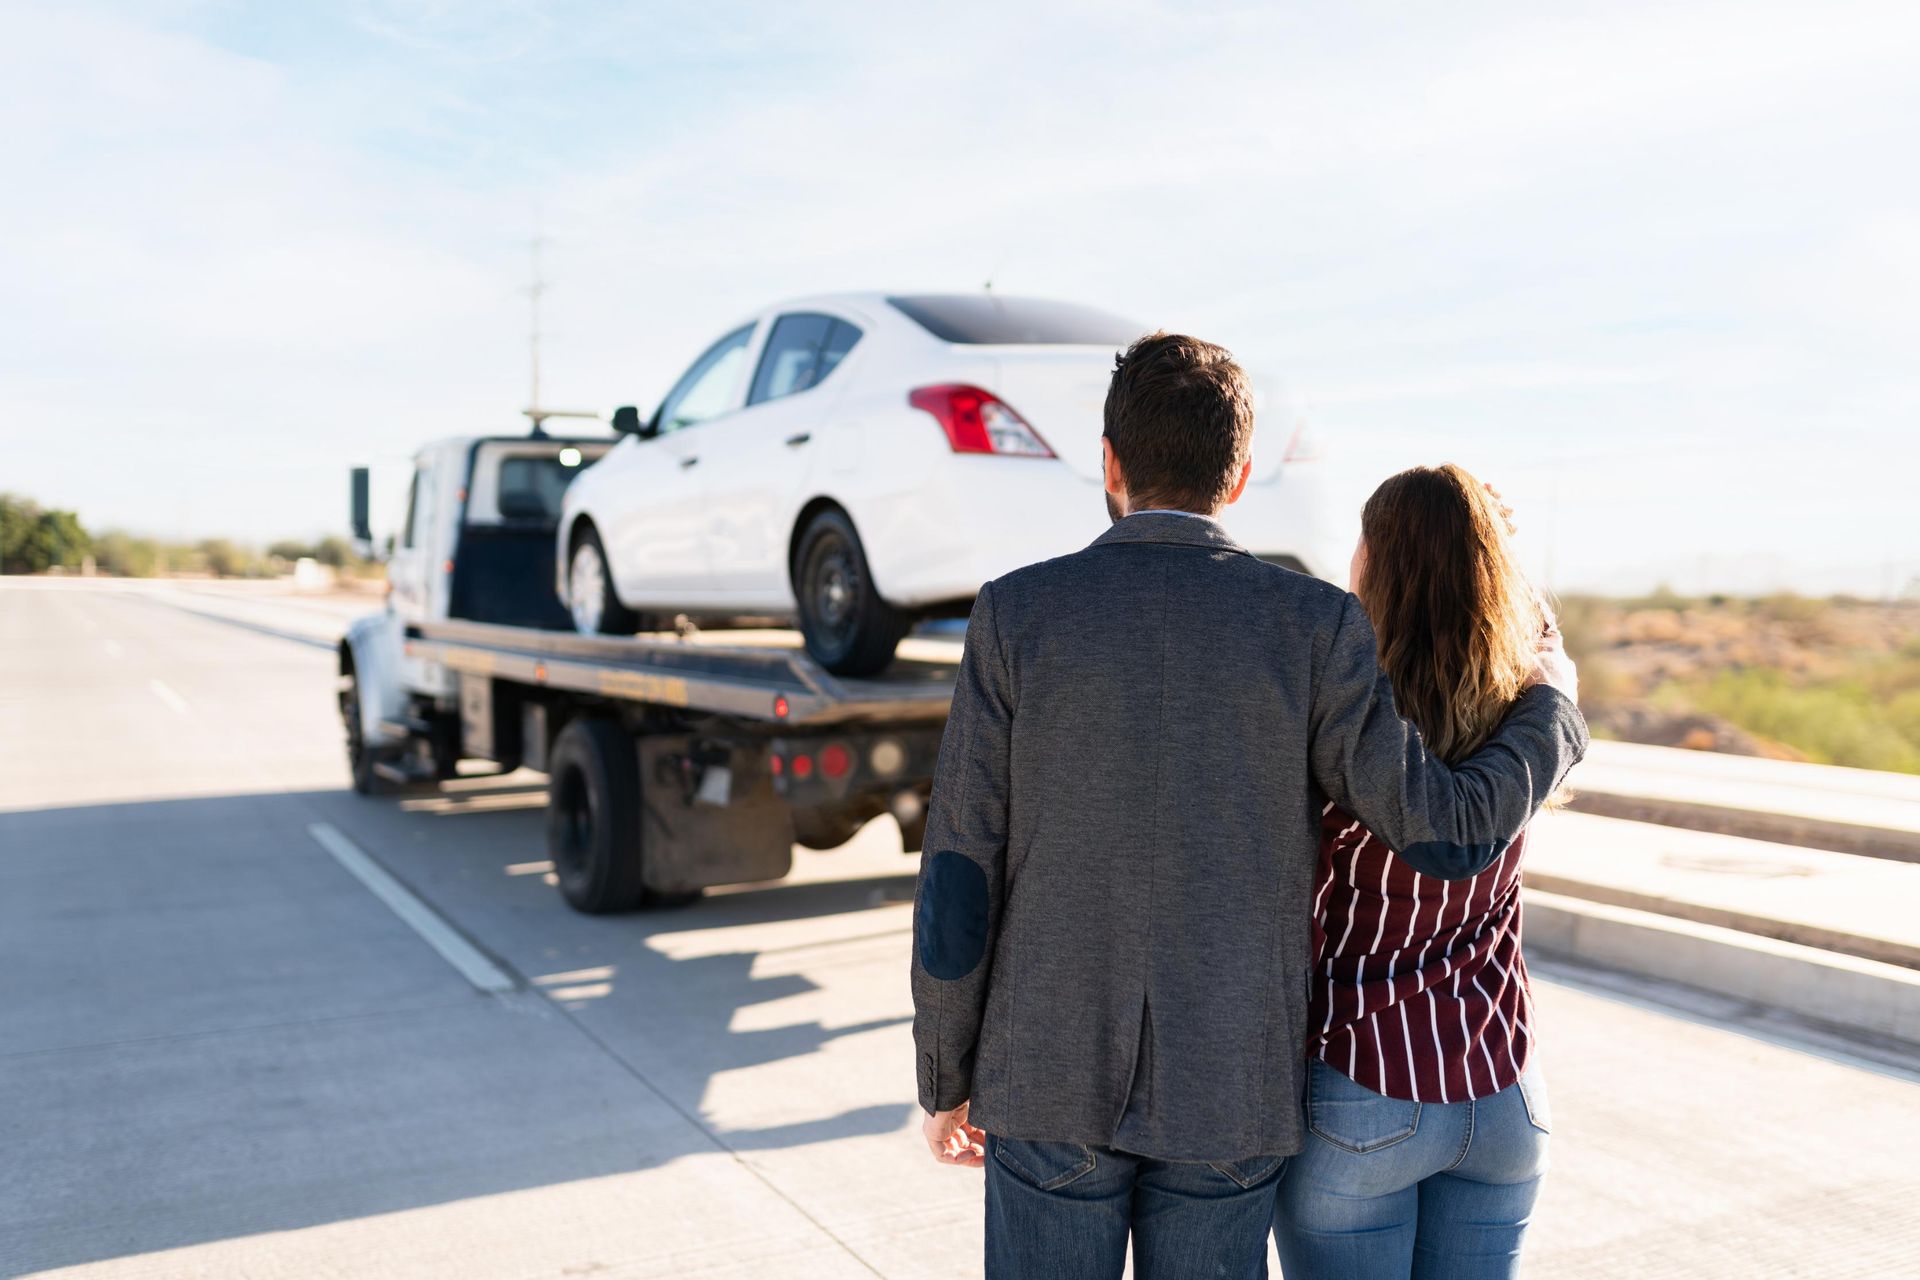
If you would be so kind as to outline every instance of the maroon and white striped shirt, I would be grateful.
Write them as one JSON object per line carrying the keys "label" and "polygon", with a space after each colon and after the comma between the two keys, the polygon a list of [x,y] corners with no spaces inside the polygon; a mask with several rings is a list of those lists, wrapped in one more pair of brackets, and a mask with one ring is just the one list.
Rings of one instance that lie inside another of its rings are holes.
{"label": "maroon and white striped shirt", "polygon": [[1356,819],[1330,804],[1323,814],[1320,873],[1315,900],[1315,966],[1310,977],[1309,1057],[1317,1056],[1366,1088],[1402,1100],[1443,1103],[1486,1097],[1515,1083],[1525,1070],[1532,1047],[1533,1008],[1521,946],[1521,877],[1525,832],[1482,874],[1460,882],[1424,876],[1392,854]]}

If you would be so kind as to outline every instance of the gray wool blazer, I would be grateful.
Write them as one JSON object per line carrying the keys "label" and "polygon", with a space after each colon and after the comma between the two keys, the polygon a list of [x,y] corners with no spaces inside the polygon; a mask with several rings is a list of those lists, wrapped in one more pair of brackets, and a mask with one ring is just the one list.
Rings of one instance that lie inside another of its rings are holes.
{"label": "gray wool blazer", "polygon": [[1150,512],[1125,518],[1083,551],[990,582],[977,596],[937,768],[916,896],[912,972],[919,1101],[930,1112],[971,1100],[970,1121],[1001,1137],[1097,1144],[1165,1160],[1217,1161],[1298,1151],[1318,820],[1329,801],[1343,806],[1421,872],[1460,879],[1492,865],[1587,749],[1586,725],[1571,700],[1544,685],[1525,692],[1488,745],[1456,769],[1427,753],[1415,728],[1397,714],[1359,601],[1333,585],[1255,559],[1212,521]]}

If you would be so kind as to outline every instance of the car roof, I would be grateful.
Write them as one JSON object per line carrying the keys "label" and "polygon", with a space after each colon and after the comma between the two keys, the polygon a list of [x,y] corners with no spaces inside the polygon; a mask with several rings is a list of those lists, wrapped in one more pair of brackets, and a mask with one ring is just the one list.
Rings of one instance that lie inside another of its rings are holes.
{"label": "car roof", "polygon": [[1060,299],[1024,294],[992,294],[988,291],[961,291],[866,290],[814,294],[787,298],[761,308],[735,324],[757,323],[765,317],[798,311],[815,310],[845,310],[871,319],[873,323],[933,344],[943,344],[943,340],[908,313],[892,305],[890,299],[928,300],[996,297],[1011,301],[1056,303],[1067,306],[1079,305]]}

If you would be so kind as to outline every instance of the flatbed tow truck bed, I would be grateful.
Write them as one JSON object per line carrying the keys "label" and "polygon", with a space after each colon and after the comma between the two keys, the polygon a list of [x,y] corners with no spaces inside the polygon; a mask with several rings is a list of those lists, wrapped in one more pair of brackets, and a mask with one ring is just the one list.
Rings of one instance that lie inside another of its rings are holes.
{"label": "flatbed tow truck bed", "polygon": [[628,636],[590,636],[473,622],[449,621],[408,625],[405,642],[406,654],[443,664],[450,670],[538,687],[750,720],[765,720],[795,727],[945,720],[961,648],[958,639],[916,638],[903,642],[895,662],[878,677],[852,679],[833,676],[808,657],[797,633],[782,631],[734,631]]}
{"label": "flatbed tow truck bed", "polygon": [[548,774],[548,845],[561,893],[576,910],[598,913],[686,901],[708,886],[777,880],[790,870],[793,845],[836,849],[873,818],[891,814],[908,853],[920,849],[935,766],[962,648],[959,638],[910,638],[881,676],[859,679],[836,678],[813,661],[794,632],[752,630],[594,637],[530,627],[450,620],[406,624],[401,640],[405,657],[449,672],[458,692],[381,729],[410,743],[413,759],[379,766],[405,780],[452,777],[461,760],[489,760],[505,771],[525,766]]}

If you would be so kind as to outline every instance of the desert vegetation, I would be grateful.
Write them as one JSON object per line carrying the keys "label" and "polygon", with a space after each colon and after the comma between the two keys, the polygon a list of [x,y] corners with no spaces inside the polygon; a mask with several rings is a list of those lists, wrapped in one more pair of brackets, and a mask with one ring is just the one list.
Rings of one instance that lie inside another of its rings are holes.
{"label": "desert vegetation", "polygon": [[0,493],[0,573],[92,572],[118,577],[273,577],[288,572],[297,560],[310,557],[350,577],[379,572],[379,566],[359,557],[346,539],[333,535],[314,542],[282,539],[264,548],[218,537],[189,541],[167,540],[115,530],[91,534],[73,512],[48,509],[21,495]]}
{"label": "desert vegetation", "polygon": [[1815,599],[1786,594],[1758,598],[1686,597],[1662,591],[1639,600],[1568,597],[1560,610],[1570,650],[1582,666],[1582,702],[1596,733],[1631,741],[1920,773],[1920,601],[1880,602],[1841,598]]}

